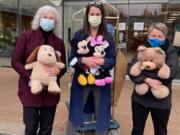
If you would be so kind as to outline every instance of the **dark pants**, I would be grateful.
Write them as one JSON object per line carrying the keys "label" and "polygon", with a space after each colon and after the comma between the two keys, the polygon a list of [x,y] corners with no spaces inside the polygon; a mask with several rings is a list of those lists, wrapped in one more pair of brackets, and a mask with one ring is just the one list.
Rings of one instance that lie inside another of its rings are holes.
{"label": "dark pants", "polygon": [[53,124],[56,108],[57,107],[23,107],[23,119],[25,126],[25,135],[37,135],[37,131],[38,131],[38,135],[51,135]]}
{"label": "dark pants", "polygon": [[132,103],[132,109],[133,125],[133,129],[131,135],[143,135],[145,124],[149,113],[150,111],[154,127],[154,131],[155,135],[167,135],[167,126],[169,118],[170,113],[170,109],[165,110],[145,107],[137,103],[133,102]]}

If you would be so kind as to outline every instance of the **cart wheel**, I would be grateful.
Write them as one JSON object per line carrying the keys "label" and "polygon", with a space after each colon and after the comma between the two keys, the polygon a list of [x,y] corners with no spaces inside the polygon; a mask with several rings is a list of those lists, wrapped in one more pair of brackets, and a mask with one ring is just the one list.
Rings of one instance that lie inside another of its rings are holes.
{"label": "cart wheel", "polygon": [[109,131],[108,134],[109,135],[120,135],[120,129],[118,128],[119,129],[114,129]]}

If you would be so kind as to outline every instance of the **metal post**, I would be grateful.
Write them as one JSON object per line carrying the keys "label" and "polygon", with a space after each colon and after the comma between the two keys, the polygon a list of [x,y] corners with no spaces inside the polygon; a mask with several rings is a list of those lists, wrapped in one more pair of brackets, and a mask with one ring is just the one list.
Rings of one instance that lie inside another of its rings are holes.
{"label": "metal post", "polygon": [[127,19],[126,32],[126,48],[128,45],[128,43],[129,39],[128,41],[129,35],[128,31],[129,33],[129,8],[130,0],[128,0],[128,10]]}
{"label": "metal post", "polygon": [[17,15],[17,20],[16,18],[17,22],[17,27],[16,27],[18,35],[20,34],[22,26],[21,28],[21,21],[22,23],[21,16],[21,0],[17,0],[17,12],[18,10]]}
{"label": "metal post", "polygon": [[[64,12],[63,11],[65,11],[64,4],[64,0],[62,0],[62,16],[62,20],[66,20],[64,18]],[[64,25],[64,21],[62,21],[62,39],[64,39],[64,31],[65,33]]]}
{"label": "metal post", "polygon": [[146,5],[147,3],[146,8],[147,8],[146,11],[147,11],[145,15],[145,20],[146,18],[145,23],[145,31],[147,31],[148,25],[148,19],[149,7],[148,2],[150,1],[147,1]]}

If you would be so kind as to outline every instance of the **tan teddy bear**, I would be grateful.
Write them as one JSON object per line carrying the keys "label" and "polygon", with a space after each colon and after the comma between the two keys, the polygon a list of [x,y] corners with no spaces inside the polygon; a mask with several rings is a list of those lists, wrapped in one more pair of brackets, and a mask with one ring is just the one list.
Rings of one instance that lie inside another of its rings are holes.
{"label": "tan teddy bear", "polygon": [[[148,48],[144,46],[139,46],[138,49],[138,54],[137,56],[138,62],[133,65],[130,70],[130,75],[135,76],[136,76],[140,75],[142,70],[153,70],[158,69],[158,77],[165,79],[169,78],[170,74],[170,70],[169,66],[165,63],[165,55],[164,51],[160,48],[159,47],[153,48]],[[151,89],[152,94],[157,98],[160,99],[167,97],[169,93],[169,90],[167,86],[161,85],[158,90],[156,90],[152,88]],[[149,89],[149,85],[147,83],[143,83],[141,84],[137,84],[135,85],[135,89],[138,94],[143,95],[147,93]]]}
{"label": "tan teddy bear", "polygon": [[[56,81],[57,80],[57,76],[47,75],[49,74],[45,72],[44,67],[47,66],[55,66],[59,68],[60,69],[62,69],[66,66],[62,63],[57,60],[60,59],[61,53],[57,51],[54,50],[51,46],[47,45],[41,45],[41,46],[35,49],[31,54],[27,60],[27,63],[29,63],[25,65],[25,69],[28,70],[32,69],[31,77],[31,91],[33,94],[37,94],[41,92],[43,88],[43,86],[48,86],[48,91],[51,93],[56,94],[60,93],[61,90]],[[36,62],[33,62],[34,61]]]}

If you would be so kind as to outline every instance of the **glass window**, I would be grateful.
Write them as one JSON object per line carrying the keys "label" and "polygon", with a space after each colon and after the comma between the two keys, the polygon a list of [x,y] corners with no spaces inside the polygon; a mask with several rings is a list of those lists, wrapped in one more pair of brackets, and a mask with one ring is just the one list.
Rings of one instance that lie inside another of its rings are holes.
{"label": "glass window", "polygon": [[[73,22],[72,18],[73,14],[82,9],[85,8],[88,2],[86,1],[77,1],[75,2],[71,0],[69,0],[65,2],[64,5],[63,10],[64,8],[63,12],[64,10],[64,14],[63,17],[64,15],[63,24],[64,24],[63,28],[63,32],[66,51],[66,57],[68,62],[70,60],[68,60],[70,53],[70,45],[69,43],[72,38],[74,33],[72,33],[82,28],[83,26],[83,14],[79,15],[77,20]],[[74,29],[72,30],[72,27],[73,23],[75,27],[73,27]],[[76,17],[77,19],[77,16]]]}
{"label": "glass window", "polygon": [[0,66],[10,66],[10,59],[14,44],[18,36],[21,31],[29,30],[31,27],[31,22],[36,10],[40,7],[44,5],[53,5],[53,3],[51,1],[47,0],[0,0]]}
{"label": "glass window", "polygon": [[[71,39],[73,35],[70,34],[72,34],[72,15],[78,11],[86,7],[86,6],[90,0],[84,0],[82,3],[82,0],[79,0],[75,2],[71,0],[67,0],[66,2],[65,0],[64,7],[64,39],[65,43],[68,43],[70,39]],[[75,31],[81,28],[82,28],[83,22],[83,15],[82,13],[79,17],[78,15],[78,20],[74,21],[75,22],[75,26],[76,26],[74,30],[73,31]]]}
{"label": "glass window", "polygon": [[[64,8],[64,38],[65,42],[68,42],[72,37],[71,33],[73,32],[71,31],[72,25],[72,17],[73,13],[74,13],[82,9],[83,7],[84,9],[86,5],[79,5],[81,6],[77,5],[65,5]],[[79,16],[78,18],[80,19],[77,21],[75,21],[75,24],[76,28],[72,31],[75,31],[81,28],[82,28],[83,24],[83,16]]]}

